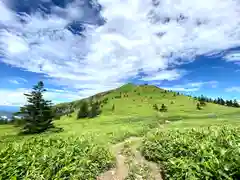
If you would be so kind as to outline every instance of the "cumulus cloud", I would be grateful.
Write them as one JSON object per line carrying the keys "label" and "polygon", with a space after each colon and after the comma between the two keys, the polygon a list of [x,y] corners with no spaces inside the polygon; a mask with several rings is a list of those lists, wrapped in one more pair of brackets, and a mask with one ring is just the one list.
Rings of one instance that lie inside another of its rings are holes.
{"label": "cumulus cloud", "polygon": [[[44,74],[55,82],[70,88],[83,89],[85,95],[111,89],[125,83],[131,78],[136,77],[140,70],[148,75],[144,80],[154,80],[161,79],[172,80],[182,77],[176,70],[168,71],[170,66],[173,70],[175,66],[193,61],[195,56],[206,54],[213,54],[229,48],[235,47],[240,45],[240,5],[238,0],[177,0],[154,1],[156,5],[153,5],[152,0],[117,0],[113,3],[109,0],[98,0],[102,7],[101,16],[107,21],[101,27],[95,23],[98,18],[94,17],[94,12],[90,13],[82,1],[75,0],[67,5],[66,8],[52,7],[52,14],[45,15],[41,12],[36,11],[29,14],[18,14],[10,9],[11,5],[0,1],[0,49],[1,61],[8,64],[30,71]],[[85,29],[80,36],[78,33],[72,33],[67,27],[78,18],[85,23]],[[95,19],[95,21],[89,22],[91,19]]]}

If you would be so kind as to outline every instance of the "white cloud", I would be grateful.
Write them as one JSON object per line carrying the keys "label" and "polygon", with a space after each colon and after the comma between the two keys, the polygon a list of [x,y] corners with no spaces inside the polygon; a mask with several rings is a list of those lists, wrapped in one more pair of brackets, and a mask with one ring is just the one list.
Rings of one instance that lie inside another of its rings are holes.
{"label": "white cloud", "polygon": [[155,73],[151,73],[151,74],[147,76],[142,78],[141,80],[146,81],[154,81],[161,80],[159,81],[164,80],[170,80],[168,81],[176,80],[180,78],[186,73],[185,71],[175,70],[162,70],[164,71],[160,71]]}
{"label": "white cloud", "polygon": [[223,58],[230,62],[236,62],[240,61],[240,52],[232,52],[228,54]]}
{"label": "white cloud", "polygon": [[204,85],[209,85],[213,88],[216,88],[218,84],[218,82],[216,81],[208,81],[204,82],[194,82],[186,84],[186,86],[197,87],[199,88],[203,86]]}
{"label": "white cloud", "polygon": [[211,86],[212,88],[216,88],[218,84],[218,82],[216,81],[208,81],[204,82],[193,82],[185,84],[179,85],[175,85],[171,87],[161,87],[161,88],[175,91],[190,92],[198,91],[204,86]]}
{"label": "white cloud", "polygon": [[199,88],[192,88],[178,87],[160,87],[167,90],[179,91],[184,92],[194,92],[199,90]]}
{"label": "white cloud", "polygon": [[0,100],[0,105],[11,105],[15,106],[22,105],[26,100],[24,96],[23,97],[23,93],[27,92],[26,91],[26,89],[15,89],[11,90],[7,89],[0,89],[0,96],[1,102]]}
{"label": "white cloud", "polygon": [[230,87],[225,89],[226,92],[240,92],[240,87],[236,86],[232,87]]}
{"label": "white cloud", "polygon": [[25,79],[20,77],[17,77],[13,79],[8,80],[10,81],[8,82],[19,85],[20,84],[26,83],[29,82]]}
{"label": "white cloud", "polygon": [[17,84],[21,84],[16,80],[9,80],[10,83]]}
{"label": "white cloud", "polygon": [[27,83],[28,81],[26,79],[19,77],[16,78],[16,79],[21,82],[23,83]]}
{"label": "white cloud", "polygon": [[[31,89],[19,88],[17,89],[0,89],[0,97],[1,101],[0,102],[0,107],[1,105],[8,106],[20,106],[24,105],[27,101],[26,102],[26,98],[23,94],[31,91]],[[47,89],[49,90],[45,93],[44,94],[44,98],[48,99],[49,100],[54,100],[51,102],[55,103],[68,102],[78,99],[81,99],[86,97],[87,96],[82,96],[80,93],[72,91],[61,90],[55,89]]]}
{"label": "white cloud", "polygon": [[[0,55],[4,57],[1,61],[14,66],[19,67],[32,72],[43,73],[57,83],[67,87],[79,89],[84,86],[82,94],[87,95],[113,88],[125,83],[128,79],[136,76],[140,70],[148,75],[149,80],[160,79],[166,79],[171,80],[181,77],[175,72],[168,73],[167,68],[184,63],[193,61],[196,55],[207,54],[213,54],[220,51],[240,45],[240,20],[239,1],[229,0],[169,0],[161,1],[154,8],[152,5],[152,0],[117,0],[113,3],[109,0],[98,0],[103,7],[102,15],[107,21],[104,25],[99,27],[92,25],[87,25],[84,34],[86,38],[73,34],[65,28],[74,19],[79,16],[80,19],[89,21],[92,17],[93,13],[89,13],[84,6],[80,5],[74,6],[79,1],[75,1],[64,9],[58,9],[53,7],[53,14],[43,17],[39,12],[20,16],[26,23],[22,24],[17,20],[19,17],[0,1],[0,9],[1,13],[0,20],[1,27],[0,34]],[[165,74],[157,73],[159,69],[170,74]]]}

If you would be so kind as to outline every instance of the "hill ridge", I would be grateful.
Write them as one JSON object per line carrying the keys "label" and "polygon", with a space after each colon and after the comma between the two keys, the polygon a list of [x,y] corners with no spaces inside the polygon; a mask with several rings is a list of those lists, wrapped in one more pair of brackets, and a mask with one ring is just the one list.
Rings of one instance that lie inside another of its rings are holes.
{"label": "hill ridge", "polygon": [[[163,104],[168,108],[169,113],[177,111],[181,114],[181,112],[194,112],[198,115],[200,110],[197,110],[196,106],[199,101],[192,97],[181,94],[177,92],[172,91],[163,89],[154,85],[140,84],[127,83],[117,88],[96,94],[91,96],[84,99],[74,101],[69,103],[65,103],[59,104],[55,106],[55,111],[59,113],[61,116],[70,114],[75,115],[80,108],[83,101],[91,102],[92,101],[98,101],[100,105],[102,111],[102,115],[117,115],[126,116],[130,115],[145,116],[159,115],[159,113],[154,106],[160,108]],[[211,108],[213,111],[218,105],[211,103],[206,103],[207,107],[202,107],[211,112]],[[228,108],[224,106],[220,108]],[[168,112],[164,113],[168,115]]]}

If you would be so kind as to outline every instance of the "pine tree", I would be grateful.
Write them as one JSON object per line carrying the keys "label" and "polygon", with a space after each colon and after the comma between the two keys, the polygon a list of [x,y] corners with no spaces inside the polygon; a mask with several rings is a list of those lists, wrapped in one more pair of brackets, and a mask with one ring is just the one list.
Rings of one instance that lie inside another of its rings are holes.
{"label": "pine tree", "polygon": [[84,118],[88,117],[89,113],[89,107],[87,102],[86,101],[82,101],[84,102],[82,103],[77,115],[77,119]]}
{"label": "pine tree", "polygon": [[90,118],[93,118],[100,114],[101,113],[100,106],[99,108],[100,102],[99,104],[97,100],[96,102],[92,102],[91,104],[91,108],[88,114],[89,119]]}
{"label": "pine tree", "polygon": [[158,107],[157,104],[154,104],[153,107],[154,110],[158,111]]}
{"label": "pine tree", "polygon": [[229,104],[231,104],[229,100],[226,100],[226,106],[232,106]]}
{"label": "pine tree", "polygon": [[37,85],[34,86],[32,91],[28,94],[24,94],[27,98],[27,104],[24,106],[20,108],[20,112],[16,113],[23,116],[24,122],[23,133],[40,133],[45,131],[50,128],[54,128],[52,121],[54,116],[52,110],[52,105],[51,101],[45,100],[44,101],[43,94],[46,90],[45,88],[44,90],[44,84],[41,80]]}
{"label": "pine tree", "polygon": [[201,106],[205,106],[206,105],[205,101],[201,99],[200,101],[199,101]]}
{"label": "pine tree", "polygon": [[221,105],[221,98],[218,97],[217,100],[217,104]]}
{"label": "pine tree", "polygon": [[239,108],[240,106],[236,99],[234,99],[233,104],[233,106]]}
{"label": "pine tree", "polygon": [[160,109],[158,110],[161,112],[167,112],[167,106],[164,104],[162,104]]}
{"label": "pine tree", "polygon": [[214,98],[213,103],[217,104],[217,99],[215,99]]}
{"label": "pine tree", "polygon": [[[221,105],[225,105],[225,101],[221,98],[220,99],[220,103]],[[231,103],[231,102],[230,101],[230,103]]]}
{"label": "pine tree", "polygon": [[201,110],[201,106],[200,103],[197,103],[196,108],[199,110]]}
{"label": "pine tree", "polygon": [[115,109],[115,105],[113,103],[112,107],[112,111],[116,110]]}

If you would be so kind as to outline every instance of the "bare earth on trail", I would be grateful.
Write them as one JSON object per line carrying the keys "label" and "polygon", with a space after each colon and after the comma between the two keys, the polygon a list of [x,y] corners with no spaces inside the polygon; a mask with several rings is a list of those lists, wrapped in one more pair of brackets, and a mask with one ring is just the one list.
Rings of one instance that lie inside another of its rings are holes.
{"label": "bare earth on trail", "polygon": [[104,173],[97,178],[97,180],[162,180],[162,177],[160,173],[161,172],[158,166],[154,163],[146,161],[145,159],[137,149],[141,141],[141,138],[136,137],[132,137],[122,142],[117,144],[112,147],[112,150],[116,158],[116,167]]}

